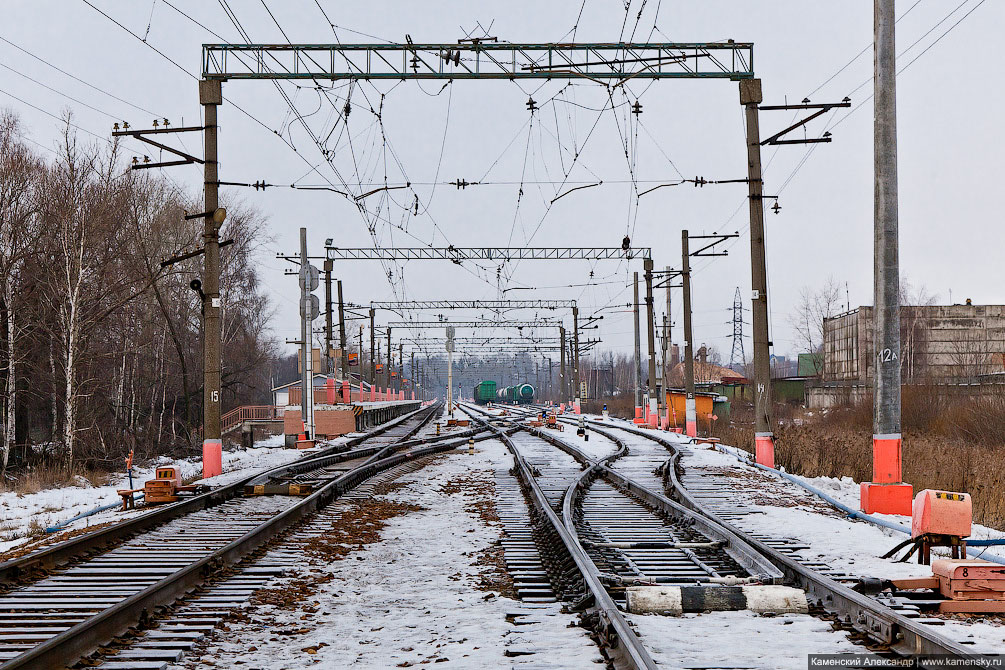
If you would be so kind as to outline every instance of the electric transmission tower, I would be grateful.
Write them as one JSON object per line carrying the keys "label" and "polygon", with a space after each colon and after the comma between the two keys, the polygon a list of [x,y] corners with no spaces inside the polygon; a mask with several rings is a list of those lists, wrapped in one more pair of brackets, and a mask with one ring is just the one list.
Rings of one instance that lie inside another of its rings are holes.
{"label": "electric transmission tower", "polygon": [[745,309],[742,303],[740,288],[737,286],[734,299],[732,324],[733,328],[732,338],[732,348],[729,366],[732,370],[736,364],[745,365],[746,361],[744,345],[743,327],[745,323],[743,320],[743,313]]}

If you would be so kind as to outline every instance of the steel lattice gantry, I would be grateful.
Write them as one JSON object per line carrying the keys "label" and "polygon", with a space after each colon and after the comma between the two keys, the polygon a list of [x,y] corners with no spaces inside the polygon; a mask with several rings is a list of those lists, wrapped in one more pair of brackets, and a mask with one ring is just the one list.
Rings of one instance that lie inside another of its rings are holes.
{"label": "steel lattice gantry", "polygon": [[474,40],[462,43],[348,44],[204,44],[202,48],[202,78],[208,80],[249,79],[325,80],[490,79],[562,79],[583,78],[594,81],[621,82],[636,78],[655,79],[705,78],[737,80],[754,78],[753,44],[729,41],[710,43],[510,43]]}
{"label": "steel lattice gantry", "polygon": [[457,328],[498,328],[502,327],[509,328],[557,328],[563,326],[561,321],[536,320],[538,321],[408,321],[390,322],[386,325],[390,328],[445,328],[449,326]]}
{"label": "steel lattice gantry", "polygon": [[370,303],[371,307],[376,309],[399,310],[466,309],[502,310],[507,309],[570,309],[576,307],[576,300],[435,300],[427,301],[418,300],[414,301],[376,301]]}
{"label": "steel lattice gantry", "polygon": [[421,260],[446,260],[457,262],[468,260],[615,260],[640,258],[647,259],[651,258],[651,248],[596,247],[590,248],[562,248],[483,247],[473,248],[450,247],[387,248],[348,248],[326,247],[326,258],[336,260],[379,260],[398,261]]}

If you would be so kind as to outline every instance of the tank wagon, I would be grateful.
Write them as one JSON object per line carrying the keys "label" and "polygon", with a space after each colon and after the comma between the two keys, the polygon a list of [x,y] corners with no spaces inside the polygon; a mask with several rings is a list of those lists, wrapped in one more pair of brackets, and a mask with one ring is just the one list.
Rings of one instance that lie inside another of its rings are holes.
{"label": "tank wagon", "polygon": [[526,383],[514,386],[508,386],[498,391],[496,395],[499,402],[511,404],[530,404],[534,402],[535,390],[533,386]]}
{"label": "tank wagon", "polygon": [[496,381],[482,381],[474,386],[473,397],[476,404],[483,405],[497,400]]}

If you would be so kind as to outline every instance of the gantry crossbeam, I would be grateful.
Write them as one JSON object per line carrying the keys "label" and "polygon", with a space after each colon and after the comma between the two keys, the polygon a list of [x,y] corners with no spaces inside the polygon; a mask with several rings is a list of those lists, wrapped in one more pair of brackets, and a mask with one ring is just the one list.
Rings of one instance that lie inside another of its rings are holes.
{"label": "gantry crossbeam", "polygon": [[451,326],[458,328],[497,328],[501,327],[516,328],[532,327],[553,328],[562,326],[562,321],[539,321],[466,321],[404,321],[387,323],[387,327],[394,328],[444,328]]}
{"label": "gantry crossbeam", "polygon": [[490,310],[513,309],[555,309],[572,308],[576,306],[576,300],[439,300],[425,301],[418,300],[414,301],[376,301],[370,303],[371,307],[377,309],[399,310],[416,309],[485,309]]}
{"label": "gantry crossbeam", "polygon": [[[459,346],[465,344],[482,344],[486,345],[509,344],[544,343],[552,343],[559,342],[560,338],[556,337],[539,336],[515,337],[484,337],[471,336],[467,337],[455,337],[454,342]],[[424,337],[406,338],[405,343],[413,343],[419,346],[430,344],[435,344],[442,345],[445,340],[445,336],[441,337]]]}
{"label": "gantry crossbeam", "polygon": [[371,44],[204,44],[202,48],[202,77],[208,80],[248,79],[398,80],[415,79],[575,79],[622,82],[635,78],[646,79],[712,78],[736,80],[753,78],[753,44],[728,41],[712,43],[510,43],[472,41],[458,44],[441,43]]}
{"label": "gantry crossbeam", "polygon": [[407,248],[348,248],[326,247],[327,259],[404,261],[413,260],[447,260],[458,262],[465,260],[597,260],[645,258],[651,258],[651,248],[632,248],[624,249],[620,247],[598,248],[534,248],[508,247],[460,248],[451,246],[443,248],[429,247]]}

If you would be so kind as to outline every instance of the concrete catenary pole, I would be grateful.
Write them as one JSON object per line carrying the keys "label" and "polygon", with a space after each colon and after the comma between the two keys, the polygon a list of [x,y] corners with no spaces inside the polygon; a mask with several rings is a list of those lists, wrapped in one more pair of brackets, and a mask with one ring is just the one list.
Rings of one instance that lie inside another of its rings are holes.
{"label": "concrete catenary pole", "polygon": [[301,406],[301,413],[307,439],[314,439],[313,410],[313,373],[312,328],[313,307],[311,297],[312,284],[311,280],[312,272],[307,253],[307,229],[302,227],[300,231],[300,256],[301,270],[300,274],[301,290],[301,319],[302,323],[301,346],[302,355]]}
{"label": "concrete catenary pole", "polygon": [[653,284],[653,261],[647,257],[644,261],[644,275],[646,286],[647,332],[649,357],[647,389],[648,396],[648,414],[658,416],[656,390],[655,336],[654,331],[654,309]]}
{"label": "concrete catenary pole", "polygon": [[873,482],[861,485],[861,507],[866,512],[911,514],[913,487],[902,482],[901,447],[901,374],[899,282],[899,236],[895,32],[895,0],[875,0],[874,9],[874,309],[873,333],[876,356],[874,370]]}
{"label": "concrete catenary pole", "polygon": [[333,261],[327,258],[324,263],[325,281],[325,346],[324,359],[326,367],[325,373],[331,376],[335,371],[335,362],[332,356],[332,350],[334,341],[333,330],[333,308],[332,285],[332,275]]}
{"label": "concrete catenary pole", "polygon": [[672,299],[671,293],[672,287],[671,272],[672,268],[668,265],[665,269],[666,273],[666,312],[664,321],[663,338],[663,376],[662,374],[663,388],[662,399],[664,403],[663,411],[665,415],[669,415],[668,396],[670,385],[669,381],[671,369],[670,359],[671,349],[671,321]]}
{"label": "concrete catenary pole", "polygon": [[739,81],[740,103],[745,107],[747,153],[748,161],[748,192],[751,246],[753,353],[754,362],[754,384],[753,395],[755,414],[755,458],[758,464],[774,467],[774,448],[773,423],[771,411],[770,350],[764,228],[763,211],[763,192],[758,107],[762,100],[761,82],[758,78]]}
{"label": "concrete catenary pole", "polygon": [[385,381],[384,385],[385,393],[388,394],[392,391],[392,367],[391,328],[387,326],[386,333],[386,363],[384,371],[384,375]]}
{"label": "concrete catenary pole", "polygon": [[199,81],[199,94],[204,116],[204,204],[205,208],[204,235],[205,262],[202,282],[204,325],[204,362],[203,477],[211,477],[222,473],[221,398],[221,321],[219,228],[223,221],[215,213],[219,207],[218,190],[218,128],[217,115],[218,105],[222,104],[222,86],[220,81]]}
{"label": "concrete catenary pole", "polygon": [[693,335],[691,293],[689,240],[688,231],[684,230],[682,234],[682,268],[681,273],[682,281],[684,326],[684,372],[685,394],[685,433],[692,437],[697,437],[697,424],[694,373]]}
{"label": "concrete catenary pole", "polygon": [[454,347],[454,334],[455,330],[453,326],[446,326],[446,333],[447,338],[446,347],[448,361],[447,376],[447,408],[449,417],[453,418],[453,402],[452,369],[452,363]]}
{"label": "concrete catenary pole", "polygon": [[639,279],[638,272],[633,272],[634,284],[634,298],[633,302],[634,322],[634,371],[635,393],[635,405],[637,414],[642,408],[641,363],[640,317],[639,310]]}
{"label": "concrete catenary pole", "polygon": [[339,309],[339,339],[341,351],[341,361],[343,380],[349,381],[350,377],[348,343],[347,343],[342,286],[341,280],[337,280],[337,294]]}
{"label": "concrete catenary pole", "polygon": [[369,380],[372,388],[376,385],[376,341],[375,318],[375,309],[371,307],[369,311],[370,329],[370,341],[369,358],[370,376]]}
{"label": "concrete catenary pole", "polygon": [[578,314],[578,306],[572,307],[573,327],[573,353],[571,362],[573,367],[573,390],[576,406],[578,407],[581,394],[580,365]]}
{"label": "concrete catenary pole", "polygon": [[559,370],[560,402],[565,403],[569,397],[568,390],[568,379],[566,365],[566,332],[564,327],[559,327],[560,339],[560,363]]}

